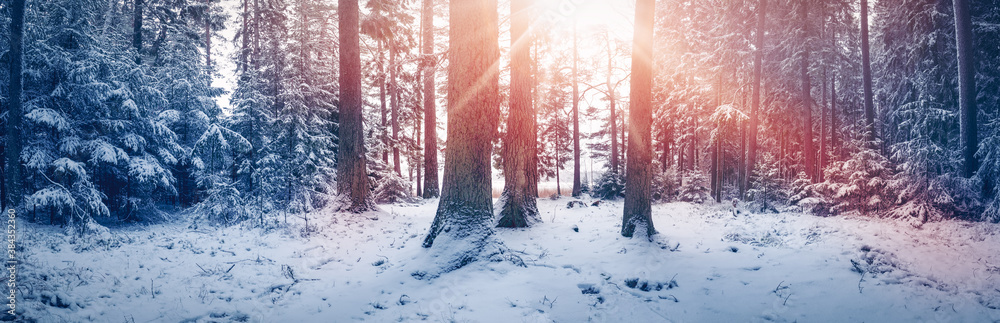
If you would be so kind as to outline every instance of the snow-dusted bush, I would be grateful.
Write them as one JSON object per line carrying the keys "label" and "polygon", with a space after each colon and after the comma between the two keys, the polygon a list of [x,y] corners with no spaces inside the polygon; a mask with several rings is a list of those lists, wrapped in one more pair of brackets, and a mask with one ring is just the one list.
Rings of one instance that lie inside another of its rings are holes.
{"label": "snow-dusted bush", "polygon": [[230,183],[228,179],[220,176],[212,175],[200,177],[198,183],[200,187],[207,187],[203,200],[194,206],[191,210],[196,216],[193,220],[196,222],[205,221],[210,224],[223,225],[231,224],[249,219],[248,210],[248,202],[236,188]]}
{"label": "snow-dusted bush", "polygon": [[1000,221],[1000,183],[997,182],[1000,180],[1000,118],[996,118],[991,124],[992,132],[982,141],[977,155],[982,162],[978,172],[978,176],[991,191],[985,193],[992,195],[986,197],[984,209],[980,219],[996,223]]}
{"label": "snow-dusted bush", "polygon": [[892,163],[873,147],[878,147],[878,143],[870,143],[865,145],[858,145],[857,151],[847,160],[833,162],[824,171],[826,181],[807,187],[811,194],[816,194],[825,200],[816,206],[826,209],[822,211],[835,215],[847,211],[858,211],[865,214],[880,216],[896,203],[898,197],[889,185],[894,176]]}
{"label": "snow-dusted bush", "polygon": [[196,180],[197,189],[201,194],[201,201],[194,206],[193,211],[197,214],[196,221],[205,220],[212,224],[229,224],[247,219],[247,200],[237,187],[233,180],[234,174],[238,173],[238,162],[243,161],[252,148],[248,140],[235,132],[217,125],[213,125],[201,135],[195,143],[190,157],[194,166],[194,176]]}
{"label": "snow-dusted bush", "polygon": [[764,152],[756,165],[750,181],[750,187],[747,192],[748,203],[748,207],[756,210],[778,212],[779,207],[783,207],[790,198],[787,182],[779,172],[780,168],[776,158],[772,153]]}
{"label": "snow-dusted bush", "polygon": [[373,193],[373,198],[376,203],[386,203],[409,202],[414,199],[411,193],[411,183],[407,180],[398,175],[392,171],[387,171],[379,175],[383,176],[377,180],[375,189]]}
{"label": "snow-dusted bush", "polygon": [[609,170],[602,174],[596,183],[591,196],[605,200],[614,200],[624,196],[625,184],[625,179],[623,174],[618,171]]}
{"label": "snow-dusted bush", "polygon": [[790,194],[788,201],[788,205],[796,205],[800,207],[802,211],[809,212],[818,215],[826,216],[831,214],[832,203],[825,197],[816,191],[816,186],[812,184],[811,180],[805,172],[799,172],[795,180],[791,183]]}
{"label": "snow-dusted bush", "polygon": [[685,175],[679,193],[679,199],[686,202],[703,203],[711,199],[711,191],[707,186],[708,180],[705,175],[699,172],[693,172]]}
{"label": "snow-dusted bush", "polygon": [[654,177],[652,183],[652,197],[654,201],[671,201],[677,197],[680,187],[680,177],[675,168],[671,167],[664,172],[657,173]]}

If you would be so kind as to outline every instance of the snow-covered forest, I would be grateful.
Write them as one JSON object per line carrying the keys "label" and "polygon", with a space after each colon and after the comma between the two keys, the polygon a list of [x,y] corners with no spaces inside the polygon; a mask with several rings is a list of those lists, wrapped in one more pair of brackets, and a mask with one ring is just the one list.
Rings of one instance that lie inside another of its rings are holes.
{"label": "snow-covered forest", "polygon": [[450,322],[899,321],[1000,322],[1000,12],[1000,0],[4,0],[0,3],[2,209],[8,217],[7,302],[0,320],[22,322],[245,322],[445,321]]}

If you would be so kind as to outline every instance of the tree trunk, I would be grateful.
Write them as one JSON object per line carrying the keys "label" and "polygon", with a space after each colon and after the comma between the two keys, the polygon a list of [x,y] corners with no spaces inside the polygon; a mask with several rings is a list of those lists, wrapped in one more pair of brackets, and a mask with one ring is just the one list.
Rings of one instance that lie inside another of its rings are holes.
{"label": "tree trunk", "polygon": [[[747,144],[747,126],[744,122],[740,122],[740,158],[737,167],[738,176],[736,185],[739,190],[739,196],[741,197],[745,196],[747,187],[743,185],[746,181],[747,172],[746,174]],[[744,107],[746,102],[744,98]]]}
{"label": "tree trunk", "polygon": [[573,106],[572,110],[573,128],[573,138],[574,164],[572,194],[573,197],[579,197],[581,193],[581,158],[580,143],[579,120],[579,102],[578,77],[578,55],[577,32],[576,18],[573,18],[573,72]]}
{"label": "tree trunk", "polygon": [[813,141],[812,116],[812,98],[810,92],[811,88],[809,70],[809,58],[810,54],[809,41],[808,0],[803,0],[799,8],[799,14],[802,24],[802,35],[801,40],[804,44],[801,60],[800,70],[801,74],[801,94],[802,108],[804,113],[803,118],[803,151],[805,166],[805,171],[811,180],[815,180],[816,153]]}
{"label": "tree trunk", "polygon": [[963,159],[962,172],[963,177],[972,177],[979,168],[976,153],[978,149],[977,108],[976,100],[975,67],[972,28],[969,0],[953,0],[956,32],[956,46],[959,72],[959,98],[960,120],[960,133]]}
{"label": "tree trunk", "polygon": [[562,196],[561,193],[560,167],[558,165],[558,161],[561,155],[560,154],[560,144],[557,138],[557,142],[555,146],[555,156],[556,164],[554,168],[555,168],[555,176],[557,187],[557,196]]}
{"label": "tree trunk", "polygon": [[436,252],[445,253],[441,270],[447,272],[461,267],[481,257],[496,255],[498,245],[493,238],[493,221],[491,175],[491,147],[490,142],[494,139],[499,121],[499,67],[495,64],[499,59],[497,0],[466,0],[450,2],[449,58],[447,135],[448,145],[446,152],[442,192],[436,215],[423,246],[430,249],[438,239],[445,242]]}
{"label": "tree trunk", "polygon": [[875,115],[874,108],[872,86],[872,75],[870,59],[869,31],[868,20],[868,0],[861,0],[861,37],[863,88],[864,112],[865,114],[866,140],[875,140],[875,123],[874,119]]}
{"label": "tree trunk", "polygon": [[690,164],[689,168],[693,171],[698,171],[697,146],[697,128],[696,123],[693,119],[689,122],[691,123],[690,127],[691,131],[690,141],[688,145],[689,154],[690,160]]}
{"label": "tree trunk", "polygon": [[383,161],[387,166],[389,163],[389,149],[388,134],[387,134],[389,125],[388,120],[387,88],[385,68],[385,59],[383,41],[377,40],[377,46],[378,56],[376,65],[378,70],[377,73],[379,90],[380,108],[380,136],[383,146],[382,157]]}
{"label": "tree trunk", "polygon": [[[710,172],[710,189],[712,197],[716,199],[716,202],[720,202],[717,197],[718,196],[717,192],[719,191],[719,152],[721,143],[718,135],[712,145],[712,150]],[[717,128],[721,133],[721,126]]]}
{"label": "tree trunk", "polygon": [[619,134],[617,124],[618,124],[616,106],[613,97],[608,97],[611,99],[610,104],[610,131],[611,146],[610,159],[610,170],[613,172],[618,172],[619,166],[619,157],[618,138]]}
{"label": "tree trunk", "polygon": [[421,161],[420,151],[421,147],[421,121],[423,114],[422,110],[419,107],[419,103],[422,99],[422,94],[421,90],[423,73],[422,68],[418,67],[416,74],[416,81],[414,85],[415,101],[418,102],[413,108],[414,110],[414,122],[413,126],[414,130],[413,139],[415,142],[415,149],[411,153],[408,159],[409,169],[411,173],[415,170],[416,172],[416,180],[414,181],[416,188],[415,196],[419,197],[423,197],[422,184],[422,170],[420,165]]}
{"label": "tree trunk", "polygon": [[[621,145],[625,145],[626,141],[626,126],[627,128],[624,112],[620,117],[621,122],[621,126],[619,131],[621,135],[621,140],[619,141]],[[619,151],[619,167],[622,167],[622,164],[627,164],[627,160],[625,154],[625,150],[623,146]]]}
{"label": "tree trunk", "polygon": [[830,108],[831,118],[830,122],[831,124],[831,140],[830,145],[833,150],[834,156],[840,156],[841,147],[838,143],[837,131],[838,127],[837,107],[836,76],[835,72],[831,77],[830,85],[831,89],[831,95],[830,99],[831,109]]}
{"label": "tree trunk", "polygon": [[531,97],[531,85],[532,81],[530,47],[531,41],[527,32],[531,22],[529,9],[531,4],[531,0],[511,0],[511,52],[510,109],[507,122],[507,131],[503,144],[503,162],[505,182],[504,190],[500,199],[498,227],[526,227],[540,221],[536,204],[537,188],[537,131]]}
{"label": "tree trunk", "polygon": [[437,128],[435,98],[435,62],[432,57],[434,44],[433,19],[434,14],[433,9],[434,0],[423,0],[423,4],[421,16],[421,25],[423,36],[422,52],[425,74],[424,72],[423,89],[424,94],[423,101],[425,135],[424,140],[424,176],[423,198],[434,198],[439,196],[438,169]]}
{"label": "tree trunk", "polygon": [[4,151],[6,167],[5,171],[6,179],[6,197],[8,207],[15,208],[19,205],[23,195],[22,186],[22,164],[19,159],[23,148],[22,137],[22,119],[23,115],[22,92],[23,46],[25,0],[12,0],[10,10],[10,32],[8,102],[6,131],[7,135]]}
{"label": "tree trunk", "polygon": [[822,103],[820,107],[821,120],[820,121],[820,141],[818,167],[817,166],[816,177],[818,182],[824,182],[824,175],[823,171],[825,168],[827,160],[827,134],[826,136],[827,123],[827,70],[824,65],[822,76]]}
{"label": "tree trunk", "polygon": [[613,72],[613,57],[611,45],[611,38],[609,33],[606,29],[605,33],[606,47],[608,55],[607,60],[607,73],[606,78],[607,94],[609,102],[610,114],[609,118],[610,124],[610,132],[611,146],[610,159],[611,171],[616,174],[619,170],[619,154],[618,137],[619,133],[617,128],[618,120],[616,105],[615,90],[611,77]]}
{"label": "tree trunk", "polygon": [[654,0],[637,0],[635,12],[635,28],[633,44],[630,99],[628,155],[626,166],[626,183],[622,230],[622,236],[629,237],[637,234],[649,237],[656,233],[651,217],[651,170],[652,150],[651,141],[653,64],[652,60],[653,30],[655,4]]}
{"label": "tree trunk", "polygon": [[663,126],[661,131],[661,147],[662,153],[660,156],[661,169],[661,173],[666,171],[668,166],[668,162],[670,154],[670,148],[669,139],[671,135],[668,131],[669,128],[667,126]]}
{"label": "tree trunk", "polygon": [[206,9],[205,7],[204,22],[205,41],[206,49],[206,67],[212,67],[211,54],[211,22],[210,17],[211,3],[207,0],[205,2]]}
{"label": "tree trunk", "polygon": [[142,26],[143,18],[144,0],[135,0],[133,11],[133,33],[132,44],[135,49],[137,54],[136,59],[136,64],[141,64],[142,60]]}
{"label": "tree trunk", "polygon": [[19,157],[23,148],[22,137],[22,120],[23,114],[22,91],[23,43],[25,0],[13,0],[10,4],[10,28],[8,62],[9,81],[8,86],[8,104],[6,108],[7,117],[6,130],[7,136],[3,152],[5,157],[4,174],[4,191],[6,195],[2,197],[5,201],[4,207],[16,208],[23,197],[22,186],[22,164]]}
{"label": "tree trunk", "polygon": [[389,90],[391,110],[391,116],[392,138],[391,142],[393,161],[393,168],[397,175],[401,175],[400,153],[398,145],[400,127],[399,120],[399,88],[397,82],[397,76],[396,55],[394,46],[390,46],[390,52],[389,73],[390,77],[389,84]]}
{"label": "tree trunk", "polygon": [[[826,128],[827,130],[827,108],[828,110],[827,100],[828,90],[827,67],[830,66],[828,51],[821,51],[821,58],[823,66],[821,83],[822,91],[822,96],[820,108],[820,133],[819,131],[820,141],[818,165],[816,169],[816,176],[817,182],[824,182],[824,171],[827,161],[828,150]],[[825,39],[827,33],[826,18],[826,9],[825,5],[821,5],[821,31],[820,40]]]}
{"label": "tree trunk", "polygon": [[360,44],[359,29],[359,0],[339,0],[338,13],[340,53],[339,64],[340,74],[339,78],[340,96],[340,119],[339,134],[340,146],[338,152],[338,192],[345,200],[342,210],[358,213],[372,209],[366,166],[363,131]]}
{"label": "tree trunk", "polygon": [[261,14],[260,1],[262,0],[254,0],[254,4],[253,13],[254,17],[253,22],[253,45],[251,59],[253,61],[255,70],[260,68],[260,33],[261,21],[260,12]]}
{"label": "tree trunk", "polygon": [[242,22],[241,39],[242,39],[240,47],[241,46],[239,54],[239,64],[238,69],[245,73],[247,69],[247,62],[249,50],[249,22],[248,24],[249,16],[249,0],[242,0],[243,8],[242,17],[243,21]]}

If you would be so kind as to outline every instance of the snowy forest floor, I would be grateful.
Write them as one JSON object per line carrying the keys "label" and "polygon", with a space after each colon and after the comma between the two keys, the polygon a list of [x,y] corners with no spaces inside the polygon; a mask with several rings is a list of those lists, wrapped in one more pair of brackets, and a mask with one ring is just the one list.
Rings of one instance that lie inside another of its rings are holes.
{"label": "snowy forest floor", "polygon": [[49,322],[348,322],[352,321],[513,322],[684,322],[703,321],[986,322],[1000,320],[1000,225],[951,221],[927,224],[918,229],[904,222],[849,216],[824,218],[794,213],[733,215],[728,206],[679,203],[655,205],[653,219],[659,234],[654,242],[620,237],[621,201],[583,208],[566,209],[568,198],[538,201],[544,222],[530,229],[498,229],[499,238],[526,262],[526,269],[509,262],[478,262],[434,279],[417,280],[410,275],[429,262],[420,244],[435,214],[436,199],[410,206],[382,205],[382,211],[361,215],[319,213],[311,215],[310,224],[318,228],[304,237],[300,218],[289,226],[273,230],[202,226],[194,230],[187,222],[114,228],[115,242],[75,240],[56,227],[30,224],[20,229],[20,242],[27,247],[22,256],[20,318]]}

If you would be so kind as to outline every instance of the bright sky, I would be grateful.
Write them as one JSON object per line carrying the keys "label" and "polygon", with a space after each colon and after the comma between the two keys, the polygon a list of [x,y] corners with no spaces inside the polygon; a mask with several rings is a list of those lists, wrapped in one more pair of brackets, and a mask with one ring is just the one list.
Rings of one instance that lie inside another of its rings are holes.
{"label": "bright sky", "polygon": [[536,0],[542,11],[540,20],[570,27],[574,18],[578,19],[578,27],[582,30],[594,29],[605,26],[610,30],[614,37],[624,40],[631,40],[633,31],[632,23],[634,12],[634,0]]}

